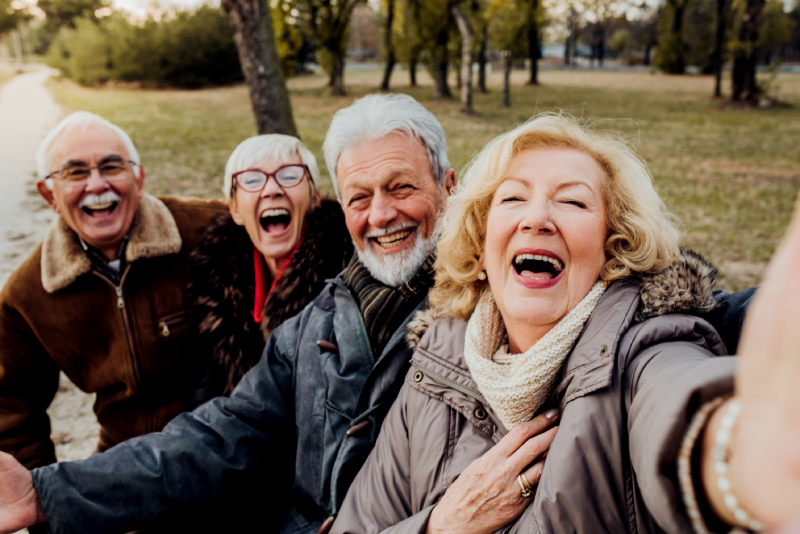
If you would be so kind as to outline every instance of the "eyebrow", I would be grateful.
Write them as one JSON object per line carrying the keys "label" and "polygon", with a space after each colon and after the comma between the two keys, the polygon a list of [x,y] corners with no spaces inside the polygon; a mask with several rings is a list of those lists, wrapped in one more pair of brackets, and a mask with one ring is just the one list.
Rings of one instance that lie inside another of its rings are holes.
{"label": "eyebrow", "polygon": [[[554,190],[559,191],[572,187],[579,186],[583,186],[589,189],[590,191],[595,192],[593,188],[586,182],[581,180],[572,180],[574,181],[564,182],[559,184]],[[531,186],[530,182],[521,178],[517,178],[512,176],[513,177],[508,177],[503,181],[512,181],[517,182],[527,187]]]}
{"label": "eyebrow", "polygon": [[[86,162],[82,160],[68,160],[62,167],[62,169],[72,167],[86,167],[88,166]],[[110,155],[103,158],[99,161],[98,165],[102,165],[109,162],[119,162],[124,160],[121,156],[114,154],[115,155]]]}

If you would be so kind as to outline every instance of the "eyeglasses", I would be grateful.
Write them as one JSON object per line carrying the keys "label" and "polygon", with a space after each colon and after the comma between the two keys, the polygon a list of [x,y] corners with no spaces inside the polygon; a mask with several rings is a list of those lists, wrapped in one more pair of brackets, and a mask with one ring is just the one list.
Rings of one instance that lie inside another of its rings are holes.
{"label": "eyeglasses", "polygon": [[128,160],[115,160],[108,161],[96,166],[70,166],[54,172],[45,177],[45,183],[49,189],[53,189],[53,177],[62,180],[71,186],[85,185],[88,181],[93,169],[97,169],[101,177],[107,182],[113,182],[121,180],[128,177],[125,173],[129,165],[135,166],[138,163]]}
{"label": "eyeglasses", "polygon": [[236,184],[245,191],[250,192],[259,192],[263,190],[267,183],[270,177],[274,178],[279,186],[283,188],[290,188],[300,184],[308,172],[308,167],[303,164],[289,164],[278,168],[274,173],[270,173],[255,169],[247,170],[235,173],[232,176]]}

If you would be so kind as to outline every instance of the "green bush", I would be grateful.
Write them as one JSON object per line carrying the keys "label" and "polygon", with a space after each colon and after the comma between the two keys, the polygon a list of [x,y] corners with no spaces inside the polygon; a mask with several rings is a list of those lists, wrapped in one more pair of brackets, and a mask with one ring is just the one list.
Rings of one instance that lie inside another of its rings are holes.
{"label": "green bush", "polygon": [[46,59],[47,63],[78,83],[88,86],[97,85],[110,80],[132,82],[137,81],[146,83],[190,88],[230,83],[241,80],[242,76],[237,53],[227,16],[221,9],[205,5],[194,10],[173,12],[159,20],[152,18],[134,24],[117,12],[96,22],[85,18],[76,20],[74,29],[62,30],[51,46]]}

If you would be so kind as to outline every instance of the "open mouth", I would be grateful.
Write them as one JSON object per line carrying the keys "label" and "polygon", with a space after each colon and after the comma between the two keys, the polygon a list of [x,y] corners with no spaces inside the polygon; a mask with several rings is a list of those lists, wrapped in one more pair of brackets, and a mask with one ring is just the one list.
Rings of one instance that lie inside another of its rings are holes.
{"label": "open mouth", "polygon": [[85,203],[81,208],[85,214],[92,216],[106,214],[113,212],[116,209],[119,202],[115,200],[108,202],[91,202]]}
{"label": "open mouth", "polygon": [[290,225],[292,218],[290,212],[284,208],[276,208],[274,209],[268,209],[261,213],[260,222],[262,229],[269,234],[274,233],[280,233],[286,230]]}
{"label": "open mouth", "polygon": [[385,249],[389,249],[396,248],[403,244],[408,237],[414,232],[414,228],[406,228],[389,234],[368,238],[372,241]]}
{"label": "open mouth", "polygon": [[546,255],[530,254],[525,253],[515,256],[513,262],[513,267],[519,275],[534,280],[549,280],[558,276],[564,269],[563,263],[557,259]]}

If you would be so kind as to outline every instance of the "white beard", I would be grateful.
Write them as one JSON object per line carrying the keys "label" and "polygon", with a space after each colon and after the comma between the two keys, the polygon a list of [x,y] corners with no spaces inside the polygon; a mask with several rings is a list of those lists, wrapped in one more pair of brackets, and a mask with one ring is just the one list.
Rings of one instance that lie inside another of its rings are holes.
{"label": "white beard", "polygon": [[398,287],[413,277],[424,263],[431,251],[435,241],[435,235],[428,239],[422,239],[418,225],[414,230],[415,242],[412,248],[401,253],[387,254],[376,254],[372,248],[373,244],[370,239],[365,240],[366,246],[364,252],[355,247],[361,262],[375,279],[390,287]]}

